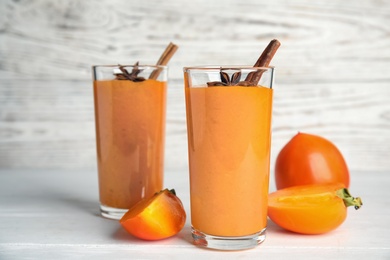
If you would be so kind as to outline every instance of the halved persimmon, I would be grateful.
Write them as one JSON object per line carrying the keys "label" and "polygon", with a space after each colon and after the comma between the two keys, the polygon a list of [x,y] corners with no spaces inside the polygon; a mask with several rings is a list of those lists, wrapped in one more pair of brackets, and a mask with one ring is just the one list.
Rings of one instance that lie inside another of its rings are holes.
{"label": "halved persimmon", "polygon": [[312,185],[296,186],[283,189],[277,191],[269,194],[268,216],[274,223],[287,230],[303,234],[319,234],[328,232],[335,229],[343,223],[347,216],[347,206],[354,206],[356,210],[361,207],[362,203],[361,198],[354,198],[350,195],[348,190],[341,184],[329,184],[327,185]]}
{"label": "halved persimmon", "polygon": [[186,219],[186,214],[181,201],[176,195],[175,191],[173,190],[164,189],[153,196],[153,197],[142,200],[135,205],[121,218],[120,223],[129,233],[136,237],[146,240],[158,240],[170,237],[178,233],[184,226]]}

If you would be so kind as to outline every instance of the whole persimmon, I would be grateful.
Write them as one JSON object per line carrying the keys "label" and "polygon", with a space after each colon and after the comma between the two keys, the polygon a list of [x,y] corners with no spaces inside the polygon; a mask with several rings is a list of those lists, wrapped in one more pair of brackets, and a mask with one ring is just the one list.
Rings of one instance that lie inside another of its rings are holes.
{"label": "whole persimmon", "polygon": [[132,207],[120,220],[120,224],[131,234],[136,237],[146,240],[158,240],[167,238],[177,234],[184,226],[186,219],[186,214],[181,201],[176,195],[175,190],[164,189],[150,198],[145,198]]}
{"label": "whole persimmon", "polygon": [[268,215],[273,222],[285,229],[294,232],[304,234],[322,234],[333,230],[340,226],[345,220],[347,216],[347,206],[354,206],[357,210],[362,206],[362,202],[360,198],[356,198],[352,197],[347,189],[343,187],[343,184],[321,184],[319,185],[310,185],[296,186],[279,190],[269,194],[268,207]]}
{"label": "whole persimmon", "polygon": [[293,186],[315,184],[324,184],[341,183],[348,189],[350,182],[350,177],[348,168],[345,160],[338,148],[330,141],[322,137],[310,134],[302,133],[298,133],[285,145],[279,153],[276,159],[275,172],[275,182],[277,190]]}

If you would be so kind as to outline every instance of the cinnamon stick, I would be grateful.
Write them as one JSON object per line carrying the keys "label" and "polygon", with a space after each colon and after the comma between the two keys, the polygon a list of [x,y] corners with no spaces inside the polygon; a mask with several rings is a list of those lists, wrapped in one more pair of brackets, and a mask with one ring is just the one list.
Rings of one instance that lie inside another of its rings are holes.
{"label": "cinnamon stick", "polygon": [[[172,43],[169,43],[169,44],[161,56],[156,65],[167,65],[169,61],[174,54],[178,48],[178,46]],[[156,69],[150,74],[149,79],[157,79],[160,73],[161,73],[161,69]]]}
{"label": "cinnamon stick", "polygon": [[[281,45],[279,41],[277,39],[273,39],[264,50],[256,62],[253,67],[265,67],[269,66],[270,63],[277,50],[280,46]],[[257,85],[263,73],[263,71],[260,71],[256,72],[252,72],[248,74],[245,80],[245,81],[249,81],[255,85]]]}

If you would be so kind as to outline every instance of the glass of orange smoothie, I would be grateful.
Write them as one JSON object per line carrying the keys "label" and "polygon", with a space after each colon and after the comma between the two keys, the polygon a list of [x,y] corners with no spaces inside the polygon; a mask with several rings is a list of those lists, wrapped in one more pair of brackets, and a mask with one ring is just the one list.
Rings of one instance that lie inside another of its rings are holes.
{"label": "glass of orange smoothie", "polygon": [[164,146],[167,80],[167,66],[149,66],[136,64],[123,66],[116,65],[108,66],[93,66],[93,79],[96,131],[97,157],[101,215],[113,219],[120,219],[126,211],[143,198],[150,197],[163,188]]}
{"label": "glass of orange smoothie", "polygon": [[213,67],[184,67],[189,163],[192,236],[196,245],[223,250],[240,250],[254,247],[264,241],[267,223],[267,204],[269,181],[271,130],[272,99],[273,95],[273,67],[258,67],[217,66]]}

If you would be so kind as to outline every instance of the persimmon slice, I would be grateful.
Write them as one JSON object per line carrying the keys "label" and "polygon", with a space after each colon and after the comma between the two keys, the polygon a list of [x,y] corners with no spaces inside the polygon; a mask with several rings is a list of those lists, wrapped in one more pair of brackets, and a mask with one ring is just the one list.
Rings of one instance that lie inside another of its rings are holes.
{"label": "persimmon slice", "polygon": [[167,238],[176,235],[184,226],[186,219],[186,214],[181,201],[176,195],[174,190],[164,189],[150,198],[142,200],[135,205],[121,218],[120,223],[129,233],[136,237],[146,240],[158,240]]}
{"label": "persimmon slice", "polygon": [[347,189],[343,187],[343,184],[330,184],[328,185],[312,185],[296,186],[279,190],[270,194],[269,197],[268,215],[272,221],[281,227],[290,231],[303,234],[319,234],[328,232],[335,229],[343,223],[347,216],[347,206],[354,206],[357,210],[362,204],[361,198],[352,198]]}

